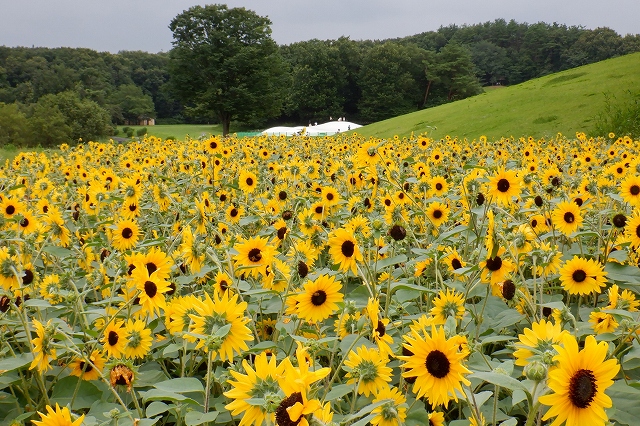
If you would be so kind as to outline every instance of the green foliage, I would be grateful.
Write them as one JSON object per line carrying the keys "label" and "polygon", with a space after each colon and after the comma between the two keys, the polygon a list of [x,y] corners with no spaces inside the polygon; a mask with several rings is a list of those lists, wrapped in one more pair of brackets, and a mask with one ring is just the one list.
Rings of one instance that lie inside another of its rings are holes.
{"label": "green foliage", "polygon": [[20,111],[17,104],[8,104],[0,103],[0,146],[3,147],[10,144],[14,146],[22,146],[26,144],[28,134],[27,130],[29,125],[26,115]]}
{"label": "green foliage", "polygon": [[286,74],[285,66],[276,44],[271,37],[270,20],[244,8],[228,8],[224,5],[208,5],[204,7],[195,6],[175,17],[170,24],[174,39],[174,47],[171,51],[169,65],[172,85],[178,96],[191,105],[193,114],[214,114],[223,125],[223,133],[228,135],[231,119],[236,118],[249,122],[275,116],[280,113]]}
{"label": "green foliage", "polygon": [[[628,99],[627,91],[640,93],[640,77],[637,72],[640,65],[640,52],[525,82],[517,86],[495,88],[477,96],[398,117],[358,129],[359,134],[383,137],[426,133],[435,138],[441,138],[447,135],[474,138],[484,135],[490,138],[497,138],[502,135],[518,137],[522,136],[547,137],[553,136],[559,132],[566,135],[572,135],[580,131],[590,133],[594,130],[598,115],[606,109],[604,92],[617,99]],[[567,78],[576,74],[580,74],[580,78]],[[605,128],[603,135],[614,129]],[[611,102],[612,107],[621,106]],[[550,117],[557,117],[552,122]]]}
{"label": "green foliage", "polygon": [[142,128],[141,128],[136,131],[136,135],[140,137],[141,136],[145,136],[143,135],[147,134],[147,129],[148,128],[144,127]]}
{"label": "green foliage", "polygon": [[142,117],[155,117],[155,112],[153,100],[150,96],[144,93],[142,89],[134,84],[126,84],[121,86],[109,97],[110,111],[113,122],[119,124],[125,121],[136,121]]}
{"label": "green foliage", "polygon": [[605,105],[601,112],[597,115],[597,119],[595,127],[595,135],[602,136],[606,136],[609,132],[613,132],[617,136],[623,136],[640,137],[640,92],[633,94],[629,91],[626,92],[630,96],[625,96],[626,99],[618,100],[616,97],[609,94],[605,94]]}

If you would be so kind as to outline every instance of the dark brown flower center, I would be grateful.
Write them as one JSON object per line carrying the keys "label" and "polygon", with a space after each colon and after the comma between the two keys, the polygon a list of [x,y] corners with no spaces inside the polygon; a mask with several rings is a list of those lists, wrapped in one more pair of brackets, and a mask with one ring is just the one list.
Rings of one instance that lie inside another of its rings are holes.
{"label": "dark brown flower center", "polygon": [[300,260],[297,267],[298,273],[300,277],[301,278],[305,278],[307,275],[309,271],[307,264],[301,260]]}
{"label": "dark brown flower center", "polygon": [[626,216],[623,214],[618,214],[613,217],[613,223],[615,227],[620,228],[624,228],[626,225]]}
{"label": "dark brown flower center", "polygon": [[275,416],[276,420],[276,424],[279,426],[296,426],[301,422],[302,416],[298,419],[296,421],[292,421],[286,408],[293,407],[297,403],[303,404],[303,400],[301,392],[294,392],[289,396],[282,400],[276,410]]}
{"label": "dark brown flower center", "polygon": [[442,211],[440,210],[434,210],[433,213],[433,217],[436,219],[438,219],[442,217],[443,215]]}
{"label": "dark brown flower center", "polygon": [[24,285],[28,285],[32,283],[34,278],[34,273],[30,270],[28,269],[24,271],[24,275],[22,279]]}
{"label": "dark brown flower center", "polygon": [[312,304],[316,306],[320,306],[323,305],[327,298],[326,292],[322,290],[316,290],[312,295],[311,300]]}
{"label": "dark brown flower center", "polygon": [[154,282],[150,281],[146,281],[144,284],[144,288],[145,292],[149,298],[153,298],[157,293],[157,286]]}
{"label": "dark brown flower center", "polygon": [[579,370],[571,377],[568,391],[570,400],[573,404],[575,406],[582,409],[589,407],[597,393],[597,385],[595,376],[591,370],[583,369]]}
{"label": "dark brown flower center", "polygon": [[246,182],[245,180],[247,186],[253,186],[254,182],[252,178],[250,177],[246,178]]}
{"label": "dark brown flower center", "polygon": [[15,212],[16,211],[15,206],[11,205],[10,205],[6,207],[5,211],[7,214],[8,215],[13,215]]}
{"label": "dark brown flower center", "polygon": [[454,270],[460,269],[462,267],[462,263],[461,262],[458,258],[454,258],[451,262],[451,265]]}
{"label": "dark brown flower center", "polygon": [[238,211],[236,208],[234,208],[230,211],[230,215],[231,217],[235,217],[237,216],[239,212]]}
{"label": "dark brown flower center", "polygon": [[87,363],[84,361],[80,361],[79,364],[79,369],[84,372],[87,373],[93,370],[93,366],[92,368],[91,364]]}
{"label": "dark brown flower center", "polygon": [[278,195],[278,198],[283,201],[287,199],[287,193],[284,191],[280,191]]}
{"label": "dark brown flower center", "polygon": [[108,342],[110,346],[114,346],[118,343],[119,337],[118,333],[114,331],[110,331],[108,335]]}
{"label": "dark brown flower center", "polygon": [[512,300],[515,295],[516,290],[516,286],[512,280],[505,280],[502,286],[502,296],[507,300]]}
{"label": "dark brown flower center", "polygon": [[496,258],[491,258],[487,259],[486,264],[487,269],[494,272],[495,271],[499,271],[502,266],[502,259],[498,256],[494,257]]}
{"label": "dark brown flower center", "polygon": [[575,217],[573,213],[571,212],[566,212],[563,217],[565,222],[569,224],[573,223],[575,221]]}
{"label": "dark brown flower center", "polygon": [[323,210],[323,206],[320,205],[315,207],[315,213],[320,214],[322,214]]}
{"label": "dark brown flower center", "polygon": [[585,271],[581,270],[577,270],[572,273],[572,277],[575,282],[583,282],[587,277],[587,275]]}
{"label": "dark brown flower center", "polygon": [[484,204],[485,200],[485,198],[483,194],[479,192],[476,198],[476,202],[478,206],[482,206]]}
{"label": "dark brown flower center", "polygon": [[355,244],[352,240],[347,240],[343,242],[341,246],[341,250],[342,254],[346,257],[352,257],[354,253],[355,249]]}
{"label": "dark brown flower center", "polygon": [[287,231],[287,227],[285,225],[277,230],[277,236],[280,240],[284,239],[285,236]]}
{"label": "dark brown flower center", "polygon": [[121,234],[123,238],[128,239],[132,237],[133,235],[133,231],[132,229],[127,227],[122,230]]}
{"label": "dark brown flower center", "polygon": [[326,198],[328,201],[332,201],[335,197],[333,193],[328,193],[326,194]]}
{"label": "dark brown flower center", "polygon": [[543,200],[541,196],[539,195],[537,195],[534,199],[534,204],[535,202],[536,206],[541,207],[543,204]]}
{"label": "dark brown flower center", "polygon": [[383,337],[385,335],[386,331],[386,329],[382,321],[378,320],[376,331],[378,332],[379,336],[379,337]]}
{"label": "dark brown flower center", "polygon": [[252,262],[259,262],[262,258],[261,250],[258,248],[254,248],[250,250],[248,254],[248,259]]}
{"label": "dark brown flower center", "polygon": [[498,181],[497,186],[498,190],[503,193],[508,191],[510,187],[510,184],[508,180],[503,178]]}
{"label": "dark brown flower center", "polygon": [[631,194],[631,195],[636,196],[639,194],[640,194],[640,186],[636,185],[632,185],[629,190]]}
{"label": "dark brown flower center", "polygon": [[443,187],[443,186],[439,181],[435,186],[436,190],[441,191]]}
{"label": "dark brown flower center", "polygon": [[27,218],[23,218],[19,223],[21,227],[26,228],[29,226],[30,222]]}
{"label": "dark brown flower center", "polygon": [[446,377],[450,370],[450,362],[447,357],[444,353],[438,350],[432,350],[428,355],[425,362],[425,365],[429,374],[439,379]]}
{"label": "dark brown flower center", "polygon": [[406,236],[406,232],[405,228],[399,225],[395,225],[390,229],[389,233],[392,238],[396,241],[400,241],[404,239]]}

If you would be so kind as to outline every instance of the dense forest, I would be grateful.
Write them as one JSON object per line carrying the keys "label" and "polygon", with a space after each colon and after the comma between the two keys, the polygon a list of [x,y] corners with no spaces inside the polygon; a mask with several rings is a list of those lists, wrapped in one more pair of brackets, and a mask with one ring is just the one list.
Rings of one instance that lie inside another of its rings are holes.
{"label": "dense forest", "polygon": [[[281,114],[271,122],[288,123],[319,122],[344,115],[351,121],[369,123],[478,94],[487,85],[511,85],[548,74],[640,50],[640,35],[620,35],[608,28],[586,29],[580,27],[542,23],[529,24],[497,20],[481,24],[460,26],[453,25],[399,39],[355,41],[345,37],[335,40],[311,40],[278,47],[286,68],[287,82]],[[155,118],[158,124],[193,122],[214,122],[215,118],[178,97],[173,89],[170,69],[171,53],[153,53],[125,51],[115,54],[87,49],[6,47],[0,45],[0,143],[28,144],[30,140],[45,145],[81,138],[94,138],[112,134],[115,124],[136,123],[143,118]],[[265,119],[253,118],[237,125],[246,128],[258,128],[268,124]]]}

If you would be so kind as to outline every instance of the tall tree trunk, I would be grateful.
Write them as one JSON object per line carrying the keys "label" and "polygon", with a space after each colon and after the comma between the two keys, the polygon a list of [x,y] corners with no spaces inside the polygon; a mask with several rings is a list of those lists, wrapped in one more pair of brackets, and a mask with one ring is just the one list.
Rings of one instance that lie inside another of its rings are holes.
{"label": "tall tree trunk", "polygon": [[424,108],[426,105],[426,101],[427,103],[428,96],[430,89],[431,83],[432,85],[432,80],[429,80],[428,83],[425,93],[425,94],[422,106]]}
{"label": "tall tree trunk", "polygon": [[223,128],[222,130],[223,136],[227,136],[229,134],[230,128],[231,114],[224,112],[218,112],[218,117],[221,123]]}

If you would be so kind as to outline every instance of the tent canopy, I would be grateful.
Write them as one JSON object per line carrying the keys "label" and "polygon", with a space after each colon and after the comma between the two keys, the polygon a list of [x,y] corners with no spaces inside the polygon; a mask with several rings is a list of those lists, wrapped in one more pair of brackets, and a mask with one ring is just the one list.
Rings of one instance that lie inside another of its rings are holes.
{"label": "tent canopy", "polygon": [[300,126],[292,127],[278,126],[267,129],[262,132],[263,135],[281,135],[292,136],[298,134],[303,134],[310,136],[319,136],[332,135],[343,132],[351,131],[363,126],[358,124],[346,121],[331,121],[323,124],[308,126]]}

